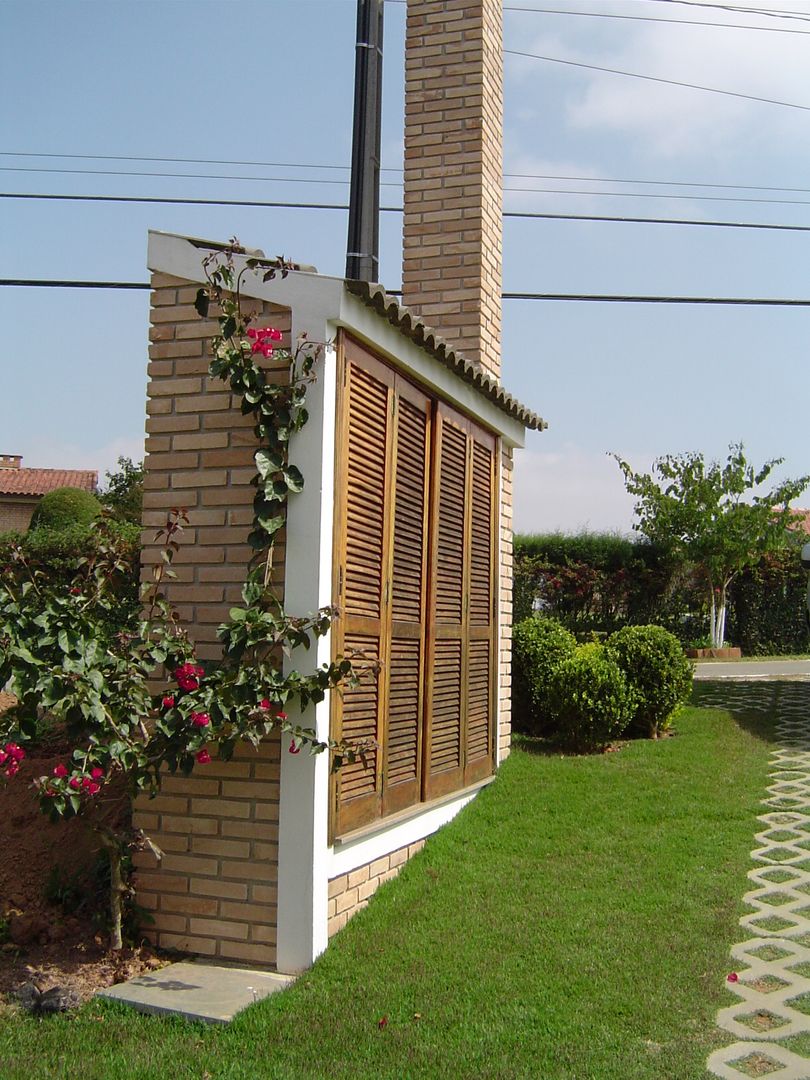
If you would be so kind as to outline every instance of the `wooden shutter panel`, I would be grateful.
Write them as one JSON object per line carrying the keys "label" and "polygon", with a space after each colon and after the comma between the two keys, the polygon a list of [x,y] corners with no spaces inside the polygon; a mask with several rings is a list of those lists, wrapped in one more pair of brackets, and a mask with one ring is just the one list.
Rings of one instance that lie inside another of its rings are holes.
{"label": "wooden shutter panel", "polygon": [[458,789],[492,773],[494,762],[495,680],[495,503],[495,437],[442,403],[437,406],[435,465],[432,510],[434,528],[431,558],[432,578],[430,595],[429,678],[426,693],[427,734],[425,760],[425,798],[434,798]]}
{"label": "wooden shutter panel", "polygon": [[430,399],[397,375],[395,379],[395,419],[392,508],[390,638],[382,813],[393,813],[421,800],[421,773],[427,558],[427,535]]}
{"label": "wooden shutter panel", "polygon": [[494,725],[496,713],[496,681],[497,659],[494,569],[495,565],[496,509],[495,439],[473,425],[471,429],[469,581],[469,623],[467,633],[467,654],[468,668],[466,677],[465,784],[470,784],[490,774],[494,767]]}
{"label": "wooden shutter panel", "polygon": [[[391,372],[381,364],[369,363],[362,351],[347,339],[341,407],[342,432],[338,468],[338,604],[341,614],[335,625],[337,653],[351,657],[360,681],[356,688],[344,688],[336,703],[335,731],[338,738],[372,738],[382,743],[382,705],[385,694],[385,590],[387,578],[387,491],[391,441]],[[381,814],[382,758],[379,747],[368,754],[365,765],[359,761],[340,770],[335,783],[337,811],[334,829],[340,834],[372,821]]]}

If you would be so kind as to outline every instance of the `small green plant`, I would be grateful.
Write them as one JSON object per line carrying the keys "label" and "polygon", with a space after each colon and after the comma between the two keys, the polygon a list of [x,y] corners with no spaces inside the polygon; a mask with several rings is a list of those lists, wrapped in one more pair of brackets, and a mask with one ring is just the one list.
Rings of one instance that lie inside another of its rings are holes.
{"label": "small green plant", "polygon": [[513,631],[513,726],[516,731],[535,736],[547,735],[556,728],[556,720],[549,698],[550,676],[561,661],[573,655],[576,649],[576,641],[573,634],[553,619],[535,616],[516,624]]}
{"label": "small green plant", "polygon": [[78,488],[64,487],[47,493],[36,506],[29,527],[30,531],[46,530],[57,531],[76,525],[88,525],[101,513],[101,504],[97,498],[89,492]]}
{"label": "small green plant", "polygon": [[607,651],[621,669],[635,697],[636,705],[630,728],[634,731],[655,739],[670,727],[674,716],[681,705],[687,701],[691,693],[693,670],[677,639],[663,627],[651,625],[647,626],[627,626],[610,636],[606,644]]}
{"label": "small green plant", "polygon": [[549,692],[550,703],[558,722],[558,734],[561,744],[578,753],[596,752],[603,749],[613,740],[621,736],[632,719],[635,707],[635,696],[619,667],[604,647],[596,643],[590,643],[578,647],[573,655],[561,661],[551,674]]}

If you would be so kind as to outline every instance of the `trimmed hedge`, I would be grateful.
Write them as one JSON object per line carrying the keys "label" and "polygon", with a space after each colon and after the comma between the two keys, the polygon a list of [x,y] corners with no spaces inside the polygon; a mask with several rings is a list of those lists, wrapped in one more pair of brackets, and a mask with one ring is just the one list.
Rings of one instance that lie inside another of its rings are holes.
{"label": "trimmed hedge", "polygon": [[610,636],[605,649],[620,667],[635,698],[635,707],[629,729],[635,733],[654,738],[669,728],[676,711],[691,695],[693,669],[676,637],[660,626],[627,626]]}
{"label": "trimmed hedge", "polygon": [[599,751],[624,732],[632,718],[635,706],[635,697],[619,667],[604,647],[595,642],[577,647],[573,656],[563,660],[555,667],[550,680],[550,702],[558,723],[558,738],[561,744],[578,753]]}
{"label": "trimmed hedge", "polygon": [[29,532],[44,530],[58,531],[78,525],[89,525],[101,512],[101,504],[97,498],[89,492],[78,488],[64,487],[53,490],[44,495],[35,508],[29,526]]}
{"label": "trimmed hedge", "polygon": [[[693,573],[646,540],[609,534],[587,533],[573,536],[557,533],[514,537],[514,617],[517,623],[537,612],[555,618],[583,641],[593,635],[606,636],[626,625],[661,625],[687,646],[704,637],[707,627],[705,588]],[[765,559],[756,567],[737,575],[730,587],[726,637],[750,656],[808,651],[810,644],[804,614],[805,572],[801,570],[797,552],[789,551]]]}
{"label": "trimmed hedge", "polygon": [[556,724],[549,698],[550,679],[556,665],[576,651],[576,641],[573,635],[556,621],[549,618],[533,617],[520,622],[513,628],[512,699],[512,716],[513,730],[538,737],[555,730]]}

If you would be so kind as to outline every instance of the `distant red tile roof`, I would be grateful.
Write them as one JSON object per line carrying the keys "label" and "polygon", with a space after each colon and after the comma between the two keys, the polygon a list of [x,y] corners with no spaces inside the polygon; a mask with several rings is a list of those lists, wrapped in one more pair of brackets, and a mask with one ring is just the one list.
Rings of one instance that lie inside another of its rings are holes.
{"label": "distant red tile roof", "polygon": [[92,492],[96,490],[98,482],[98,472],[86,470],[44,469],[15,467],[13,468],[0,468],[0,496],[7,495],[40,496],[58,488],[67,487],[78,488]]}
{"label": "distant red tile roof", "polygon": [[792,508],[792,512],[797,515],[802,515],[802,519],[796,521],[795,528],[798,530],[802,530],[810,536],[810,509]]}

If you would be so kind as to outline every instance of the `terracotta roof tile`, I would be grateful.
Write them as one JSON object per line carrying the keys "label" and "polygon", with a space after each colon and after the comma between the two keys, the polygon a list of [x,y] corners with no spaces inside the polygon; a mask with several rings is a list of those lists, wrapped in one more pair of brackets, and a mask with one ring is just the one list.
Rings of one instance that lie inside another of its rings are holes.
{"label": "terracotta roof tile", "polygon": [[78,488],[92,492],[96,490],[98,482],[98,472],[87,470],[42,469],[17,467],[18,468],[0,468],[0,495],[21,495],[40,496],[59,488],[66,487]]}

